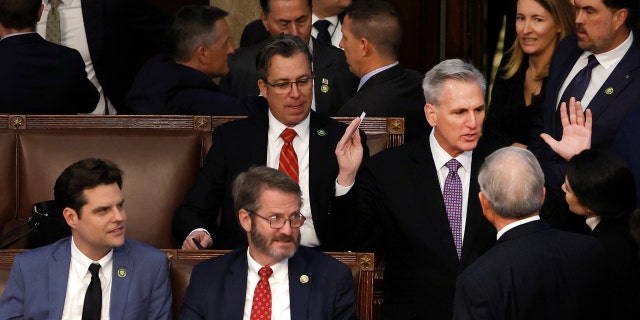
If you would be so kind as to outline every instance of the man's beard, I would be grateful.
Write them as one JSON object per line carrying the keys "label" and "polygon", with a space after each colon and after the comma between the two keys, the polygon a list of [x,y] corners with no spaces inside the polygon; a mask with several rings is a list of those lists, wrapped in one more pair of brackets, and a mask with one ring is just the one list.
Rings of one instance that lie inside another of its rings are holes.
{"label": "man's beard", "polygon": [[[252,227],[250,233],[252,242],[256,249],[261,252],[270,256],[279,261],[287,258],[291,258],[296,252],[300,242],[300,235],[299,233],[297,239],[292,236],[282,235],[269,239],[258,233],[257,228],[256,229],[252,223]],[[271,249],[271,244],[276,241],[288,241],[294,244],[294,249],[289,253],[282,253]]]}

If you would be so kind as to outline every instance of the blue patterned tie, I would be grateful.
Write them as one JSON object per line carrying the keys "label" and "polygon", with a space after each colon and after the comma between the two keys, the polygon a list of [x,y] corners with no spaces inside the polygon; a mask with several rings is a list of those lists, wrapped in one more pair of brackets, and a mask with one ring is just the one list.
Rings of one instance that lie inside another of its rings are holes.
{"label": "blue patterned tie", "polygon": [[456,248],[458,259],[461,259],[462,241],[462,183],[457,171],[461,165],[456,159],[452,159],[445,164],[446,167],[450,169],[445,181],[443,193],[447,215],[454,240]]}

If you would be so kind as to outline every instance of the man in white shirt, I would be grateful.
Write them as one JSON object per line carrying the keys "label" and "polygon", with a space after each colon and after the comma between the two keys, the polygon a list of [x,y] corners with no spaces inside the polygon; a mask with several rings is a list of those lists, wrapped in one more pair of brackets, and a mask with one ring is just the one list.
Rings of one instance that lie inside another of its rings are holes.
{"label": "man in white shirt", "polygon": [[233,194],[235,210],[248,242],[248,248],[236,250],[226,255],[203,262],[194,267],[181,310],[180,319],[240,319],[257,319],[258,312],[265,319],[351,319],[355,317],[355,294],[350,268],[331,257],[314,249],[300,247],[300,228],[305,222],[305,216],[301,214],[302,194],[299,185],[283,172],[267,167],[254,167],[238,175],[233,184]]}
{"label": "man in white shirt", "polygon": [[3,295],[0,299],[0,319],[22,318],[31,319],[171,319],[172,294],[168,271],[168,262],[165,254],[159,250],[137,241],[125,239],[126,221],[122,191],[122,173],[116,165],[108,161],[99,159],[85,159],[71,165],[58,177],[54,190],[56,206],[62,209],[62,215],[71,229],[71,236],[49,245],[28,251],[16,257]]}
{"label": "man in white shirt", "polygon": [[336,47],[340,47],[339,44],[342,38],[342,32],[341,28],[345,9],[351,4],[352,0],[313,0],[312,3],[313,7],[312,22],[313,27],[311,33],[313,37],[322,41],[325,38],[320,34],[324,32],[318,26],[317,21],[324,20],[328,22],[326,30],[326,34],[330,40],[330,44]]}

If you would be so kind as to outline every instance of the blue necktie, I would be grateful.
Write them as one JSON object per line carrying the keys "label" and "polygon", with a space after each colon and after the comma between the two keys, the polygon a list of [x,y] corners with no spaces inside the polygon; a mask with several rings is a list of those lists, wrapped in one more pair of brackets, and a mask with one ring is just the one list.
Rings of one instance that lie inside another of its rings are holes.
{"label": "blue necktie", "polygon": [[600,64],[594,54],[588,55],[588,64],[583,69],[579,71],[566,88],[558,105],[556,111],[556,126],[555,128],[556,138],[560,138],[562,135],[562,127],[560,115],[560,105],[564,101],[569,109],[569,101],[571,97],[575,97],[576,101],[581,101],[590,82],[592,69]]}
{"label": "blue necktie", "polygon": [[318,20],[312,25],[317,29],[318,33],[316,38],[320,41],[331,45],[331,36],[328,31],[328,28],[331,24],[332,23],[326,20]]}

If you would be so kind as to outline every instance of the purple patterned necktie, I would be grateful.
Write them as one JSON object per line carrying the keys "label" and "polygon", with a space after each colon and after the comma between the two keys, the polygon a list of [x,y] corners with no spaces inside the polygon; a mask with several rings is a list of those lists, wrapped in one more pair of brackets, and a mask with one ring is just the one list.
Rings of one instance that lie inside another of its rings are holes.
{"label": "purple patterned necktie", "polygon": [[462,241],[462,183],[457,171],[461,165],[456,159],[452,159],[445,164],[446,167],[450,169],[445,181],[443,193],[447,215],[454,240],[456,248],[458,259],[461,259]]}

